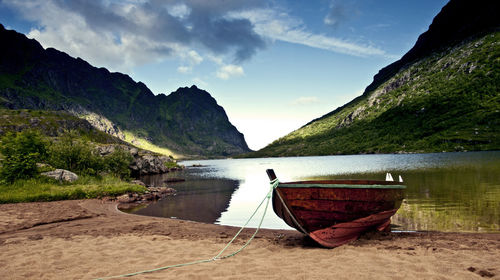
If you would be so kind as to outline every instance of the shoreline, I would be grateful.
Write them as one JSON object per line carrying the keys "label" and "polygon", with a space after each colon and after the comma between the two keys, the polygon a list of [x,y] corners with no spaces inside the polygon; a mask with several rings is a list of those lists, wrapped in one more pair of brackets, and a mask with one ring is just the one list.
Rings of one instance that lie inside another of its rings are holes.
{"label": "shoreline", "polygon": [[[0,267],[0,279],[92,279],[135,272],[214,257],[231,239],[240,228],[173,219],[143,216],[121,212],[117,202],[93,199],[11,204],[0,204]],[[236,256],[224,260],[144,274],[126,279],[163,279],[167,278],[192,279],[301,279],[332,278],[341,279],[364,278],[393,279],[500,279],[500,268],[497,263],[500,258],[500,233],[393,232],[389,233],[368,233],[352,243],[332,249],[320,248],[312,241],[296,231],[261,229],[250,245]],[[242,246],[256,230],[251,228],[244,230],[227,252],[231,253]]]}

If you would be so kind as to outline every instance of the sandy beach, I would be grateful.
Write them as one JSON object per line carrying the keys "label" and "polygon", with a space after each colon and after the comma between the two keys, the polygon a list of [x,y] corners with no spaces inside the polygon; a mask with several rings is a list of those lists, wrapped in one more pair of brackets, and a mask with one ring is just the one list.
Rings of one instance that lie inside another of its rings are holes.
{"label": "sandy beach", "polygon": [[[228,243],[238,228],[170,219],[140,216],[119,212],[116,202],[96,200],[76,200],[55,202],[8,204],[0,205],[0,279],[93,279],[147,270],[170,265],[212,258]],[[297,232],[282,230],[261,230],[254,241],[242,252],[232,258],[133,276],[125,279],[485,279],[500,279],[500,233],[489,234],[425,232],[421,233],[368,233],[355,242],[333,249],[321,248]],[[245,230],[228,252],[236,250],[252,235],[253,229]]]}

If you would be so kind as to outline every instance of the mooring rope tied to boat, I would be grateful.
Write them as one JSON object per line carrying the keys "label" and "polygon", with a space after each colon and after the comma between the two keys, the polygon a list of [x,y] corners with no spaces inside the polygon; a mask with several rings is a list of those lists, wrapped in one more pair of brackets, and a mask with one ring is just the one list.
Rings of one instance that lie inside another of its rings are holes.
{"label": "mooring rope tied to boat", "polygon": [[[273,191],[279,184],[278,179],[275,179],[270,182],[271,186],[269,191],[246,222],[235,235],[228,243],[217,255],[212,258],[179,264],[171,265],[143,271],[119,275],[109,276],[95,279],[98,280],[111,279],[115,278],[126,277],[130,277],[142,274],[155,272],[171,268],[182,267],[197,264],[211,262],[228,258],[234,256],[240,252],[249,245],[256,235],[260,229],[267,211],[268,207]],[[257,228],[253,234],[246,243],[237,250],[225,256],[221,256],[229,247],[253,218],[265,201],[267,201],[261,218]]]}
{"label": "mooring rope tied to boat", "polygon": [[308,235],[308,233],[302,226],[298,221],[295,216],[290,210],[279,192],[278,190],[276,193],[283,206],[283,207],[287,212],[290,217],[294,223],[294,224],[298,226],[301,232]]}

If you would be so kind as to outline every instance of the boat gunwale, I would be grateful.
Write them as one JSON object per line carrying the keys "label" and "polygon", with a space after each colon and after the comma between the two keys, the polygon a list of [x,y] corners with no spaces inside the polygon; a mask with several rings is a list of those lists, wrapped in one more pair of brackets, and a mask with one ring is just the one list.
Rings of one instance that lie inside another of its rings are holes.
{"label": "boat gunwale", "polygon": [[285,182],[280,182],[278,187],[293,188],[339,188],[362,189],[407,189],[406,185],[402,185],[401,182],[388,181],[366,180],[329,180],[325,181],[307,181]]}

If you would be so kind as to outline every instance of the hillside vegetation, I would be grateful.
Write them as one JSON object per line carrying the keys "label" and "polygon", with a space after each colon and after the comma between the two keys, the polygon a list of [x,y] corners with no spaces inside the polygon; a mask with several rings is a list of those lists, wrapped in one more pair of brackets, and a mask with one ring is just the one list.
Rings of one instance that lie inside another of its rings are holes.
{"label": "hillside vegetation", "polygon": [[500,32],[496,31],[479,37],[473,37],[460,43],[431,54],[399,69],[395,74],[371,90],[342,107],[277,140],[260,151],[251,154],[251,156],[291,156],[370,153],[415,152],[465,151],[470,150],[500,150]]}
{"label": "hillside vegetation", "polygon": [[125,144],[125,142],[111,135],[96,129],[87,121],[62,111],[34,110],[26,109],[13,110],[0,108],[0,137],[8,133],[13,133],[28,130],[36,130],[41,132],[45,135],[52,138],[58,137],[64,135],[70,130],[77,134],[84,140],[102,144]]}

